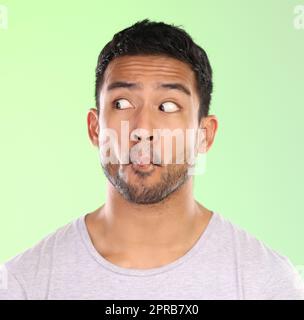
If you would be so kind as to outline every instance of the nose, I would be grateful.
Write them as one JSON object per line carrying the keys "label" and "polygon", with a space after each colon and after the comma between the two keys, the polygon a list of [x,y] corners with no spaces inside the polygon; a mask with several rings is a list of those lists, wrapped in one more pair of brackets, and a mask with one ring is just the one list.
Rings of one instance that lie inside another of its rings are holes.
{"label": "nose", "polygon": [[137,113],[131,121],[133,122],[131,125],[131,137],[133,141],[153,141],[153,125],[152,116],[151,114],[148,106],[142,106],[137,112]]}

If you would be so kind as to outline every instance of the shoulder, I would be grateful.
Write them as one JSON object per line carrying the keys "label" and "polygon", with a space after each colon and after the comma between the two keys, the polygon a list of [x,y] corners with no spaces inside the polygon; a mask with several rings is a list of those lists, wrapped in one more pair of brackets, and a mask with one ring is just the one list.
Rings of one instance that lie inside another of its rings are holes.
{"label": "shoulder", "polygon": [[243,296],[248,299],[304,299],[304,283],[299,273],[288,257],[271,248],[262,241],[247,231],[218,214],[218,232],[222,232],[223,236],[223,246],[225,246],[225,250],[231,254],[237,270],[239,284],[243,291]]}
{"label": "shoulder", "polygon": [[38,259],[43,255],[44,260],[48,259],[54,252],[54,250],[59,251],[66,248],[74,239],[77,234],[76,225],[77,219],[76,219],[59,228],[47,235],[30,248],[20,253],[12,258],[6,262],[7,267],[8,267],[12,270],[19,267],[19,265],[24,266],[30,266],[34,267],[34,263],[43,262]]}
{"label": "shoulder", "polygon": [[28,288],[33,288],[33,290],[42,291],[47,285],[47,278],[48,280],[55,260],[60,260],[65,258],[67,253],[77,253],[76,243],[79,236],[77,233],[77,221],[81,218],[77,218],[47,235],[30,248],[18,254],[7,261],[2,266],[2,272],[6,278],[7,284],[5,290],[0,291],[0,299],[3,297],[13,297],[18,299],[18,297],[26,299],[28,294],[32,294],[28,292]]}

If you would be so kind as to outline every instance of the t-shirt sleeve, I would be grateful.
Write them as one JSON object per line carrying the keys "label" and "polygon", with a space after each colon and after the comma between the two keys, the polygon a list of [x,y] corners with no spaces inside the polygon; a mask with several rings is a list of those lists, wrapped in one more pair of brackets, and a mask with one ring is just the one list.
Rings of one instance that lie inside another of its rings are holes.
{"label": "t-shirt sleeve", "polygon": [[304,281],[299,272],[288,257],[269,247],[263,242],[247,233],[243,232],[238,235],[240,241],[238,245],[240,249],[237,253],[241,256],[240,270],[241,270],[242,295],[244,299],[255,300],[304,300]]}
{"label": "t-shirt sleeve", "polygon": [[289,258],[285,256],[281,256],[281,260],[274,264],[271,272],[268,279],[265,283],[264,290],[264,299],[271,300],[304,300],[304,281],[298,271],[295,267],[291,262]]}
{"label": "t-shirt sleeve", "polygon": [[1,266],[0,267],[0,300],[27,300],[24,288],[22,286],[15,276],[9,271],[5,264]]}

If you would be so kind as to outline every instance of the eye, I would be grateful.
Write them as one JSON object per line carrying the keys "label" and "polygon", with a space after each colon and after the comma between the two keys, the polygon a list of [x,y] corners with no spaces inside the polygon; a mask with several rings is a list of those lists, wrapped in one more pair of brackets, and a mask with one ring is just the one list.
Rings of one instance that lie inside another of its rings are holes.
{"label": "eye", "polygon": [[115,109],[119,109],[120,110],[125,109],[132,108],[132,106],[128,100],[126,99],[118,99],[113,102],[113,104]]}
{"label": "eye", "polygon": [[166,103],[162,103],[159,107],[160,110],[166,112],[171,113],[169,112],[174,112],[179,110],[179,108],[175,103],[171,102],[164,102]]}

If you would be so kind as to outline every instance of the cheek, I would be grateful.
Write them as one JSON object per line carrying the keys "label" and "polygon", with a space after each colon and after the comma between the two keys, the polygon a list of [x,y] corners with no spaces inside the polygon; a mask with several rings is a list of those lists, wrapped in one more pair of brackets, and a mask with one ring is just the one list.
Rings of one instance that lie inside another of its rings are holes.
{"label": "cheek", "polygon": [[[99,149],[100,155],[104,161],[108,163],[117,164],[117,159],[120,159],[120,154],[121,134],[121,130],[120,126],[118,126],[116,122],[110,121],[106,121],[108,120],[104,117],[99,120],[99,128],[100,126],[99,135]],[[103,114],[100,115],[103,116]]]}
{"label": "cheek", "polygon": [[153,143],[154,151],[162,161],[165,164],[185,164],[185,158],[187,143],[186,128],[173,128],[166,128],[158,132]]}

